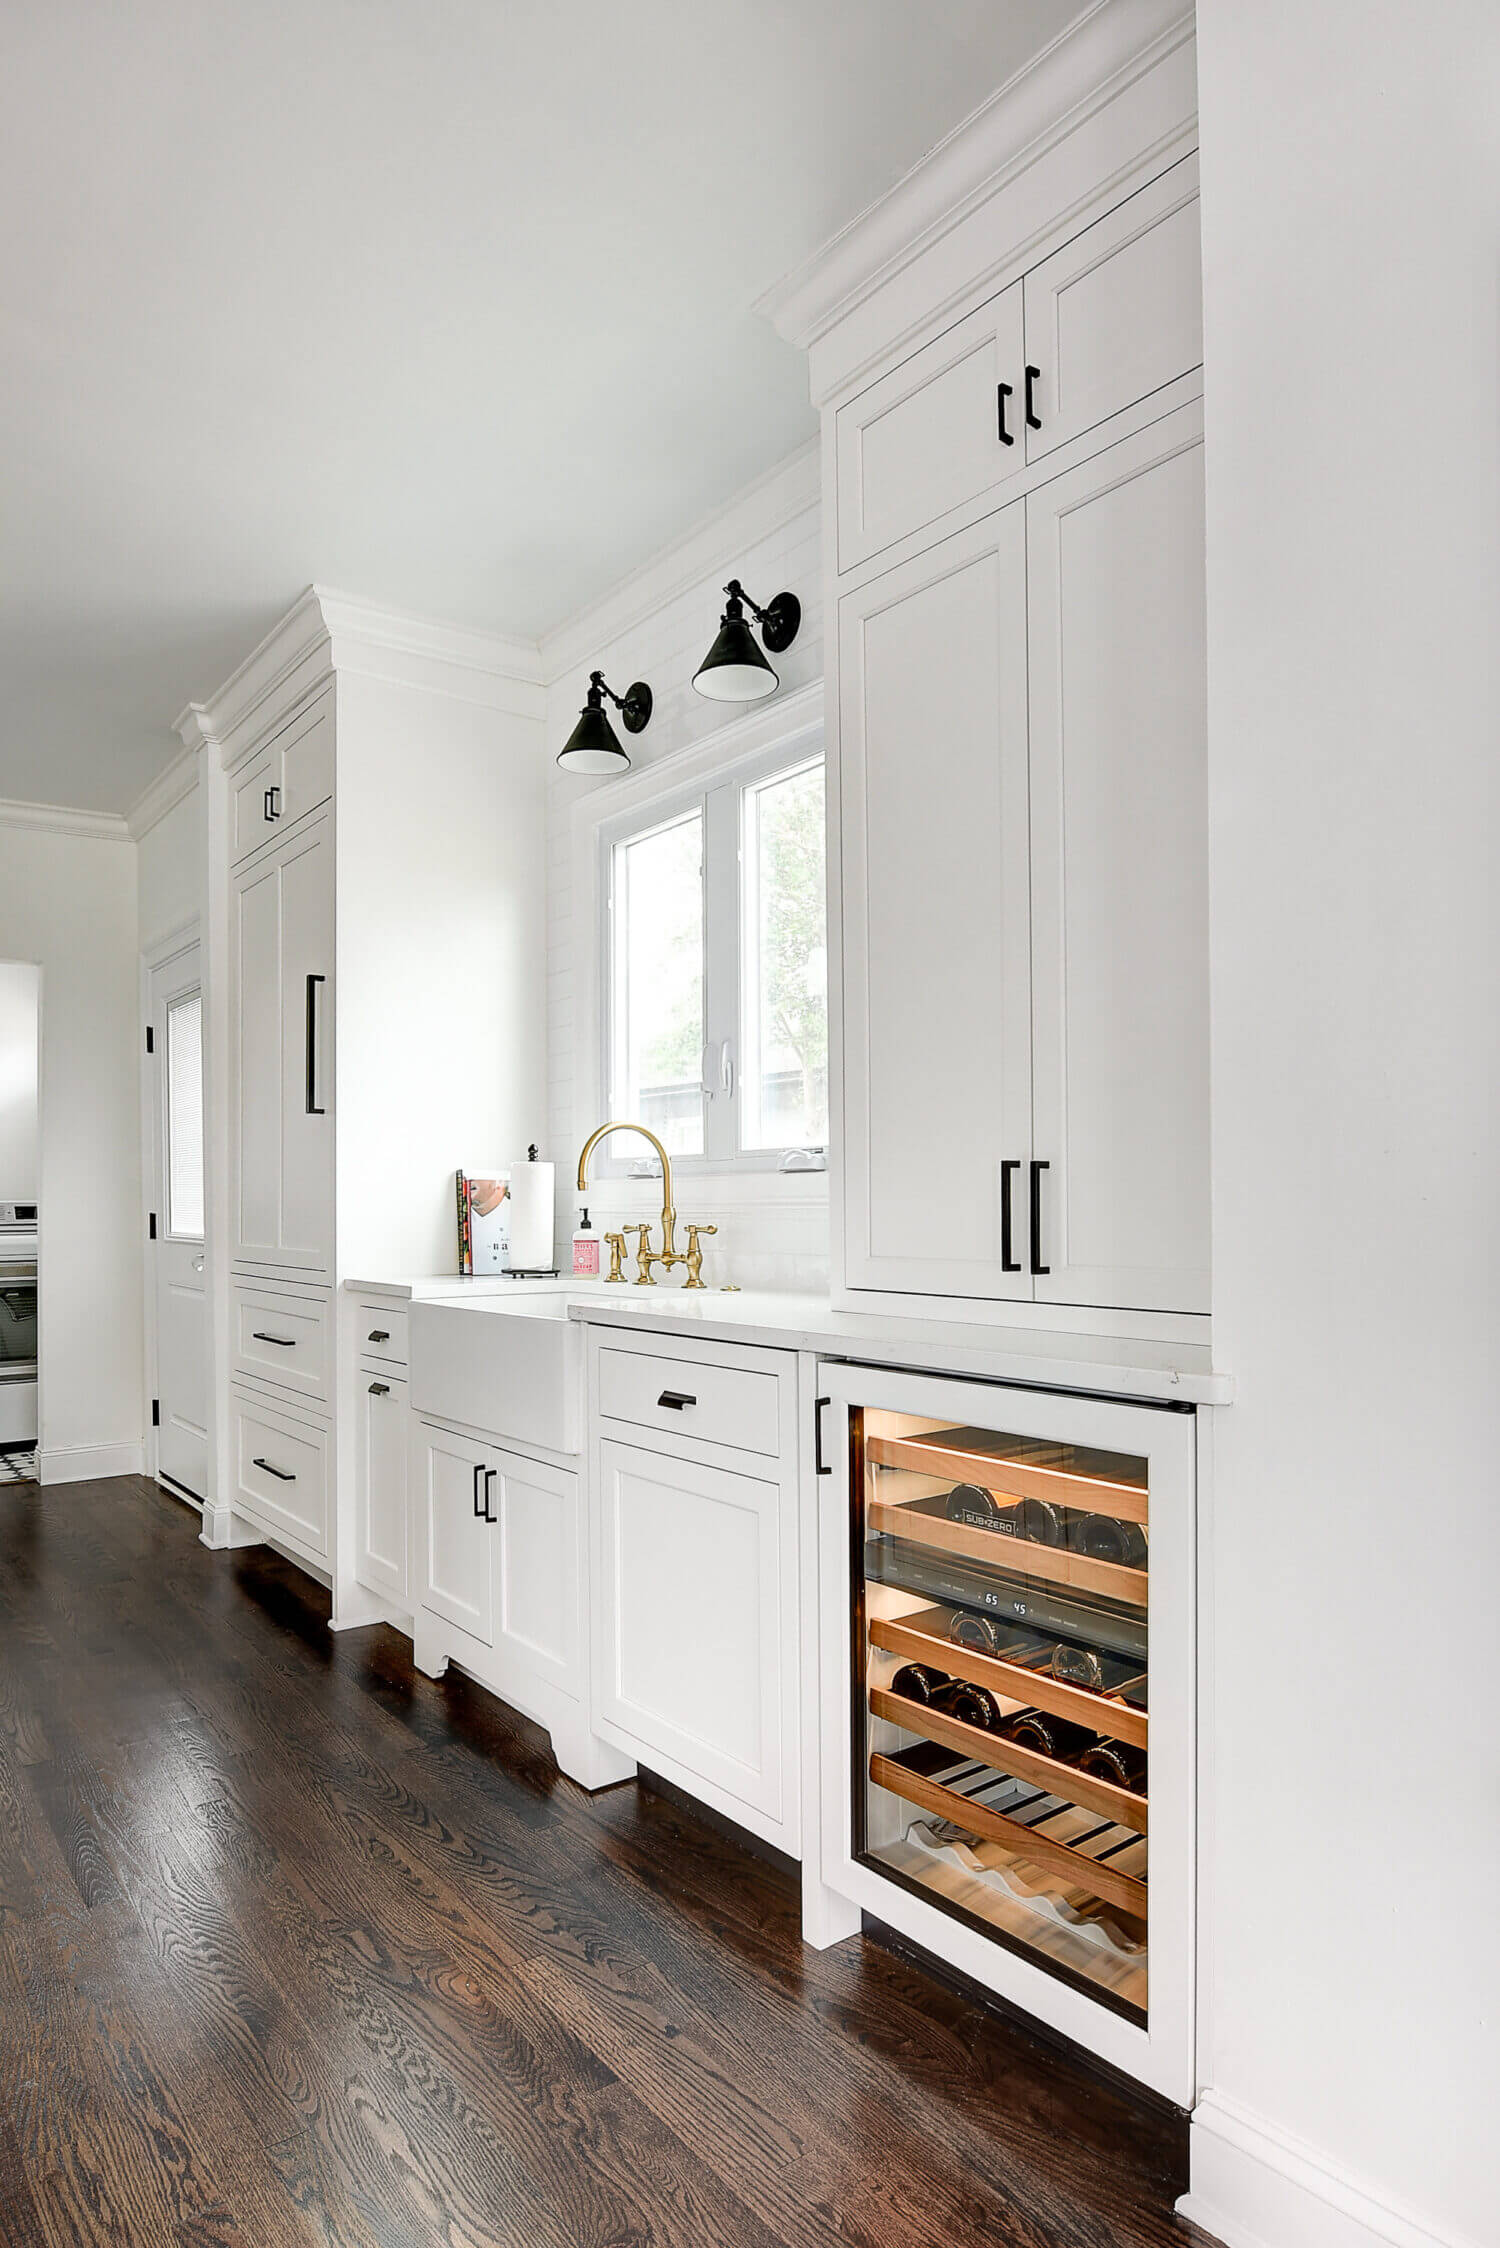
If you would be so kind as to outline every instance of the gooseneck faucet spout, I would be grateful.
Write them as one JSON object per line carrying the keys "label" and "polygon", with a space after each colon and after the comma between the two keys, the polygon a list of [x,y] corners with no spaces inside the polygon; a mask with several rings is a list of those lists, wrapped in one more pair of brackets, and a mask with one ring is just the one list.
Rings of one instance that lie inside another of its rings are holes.
{"label": "gooseneck faucet spout", "polygon": [[577,1185],[580,1196],[587,1189],[587,1163],[598,1143],[608,1134],[620,1131],[635,1132],[649,1141],[655,1149],[661,1163],[663,1184],[663,1200],[662,1217],[663,1249],[657,1260],[670,1265],[680,1261],[675,1244],[675,1213],[670,1159],[664,1146],[654,1133],[640,1124],[623,1121],[609,1121],[595,1129],[584,1143],[578,1164]]}

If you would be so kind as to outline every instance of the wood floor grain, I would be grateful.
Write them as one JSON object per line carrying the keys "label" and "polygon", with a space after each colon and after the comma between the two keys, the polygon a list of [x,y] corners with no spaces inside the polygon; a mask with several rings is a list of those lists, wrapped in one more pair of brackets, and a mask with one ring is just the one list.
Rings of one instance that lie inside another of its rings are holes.
{"label": "wood floor grain", "polygon": [[1161,2248],[1199,2238],[1170,2212],[1182,2179],[1183,2128],[865,1937],[820,1955],[800,1945],[795,1880],[680,1802],[633,1783],[591,1799],[558,1774],[541,1734],[456,1674],[437,1686],[413,1671],[406,1641],[385,1628],[333,1638],[325,1594],[267,1549],[209,1555],[189,1510],[128,1477],[52,1490],[0,1488],[0,2248],[429,2248]]}

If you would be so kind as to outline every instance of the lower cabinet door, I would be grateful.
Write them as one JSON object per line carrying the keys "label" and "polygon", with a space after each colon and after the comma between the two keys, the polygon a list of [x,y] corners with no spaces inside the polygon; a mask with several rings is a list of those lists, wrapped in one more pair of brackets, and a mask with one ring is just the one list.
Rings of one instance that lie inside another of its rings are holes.
{"label": "lower cabinet door", "polygon": [[484,1501],[495,1485],[486,1483],[487,1451],[482,1444],[419,1421],[413,1449],[414,1493],[417,1508],[419,1580],[415,1592],[423,1605],[489,1647],[494,1637],[492,1550],[494,1531]]}
{"label": "lower cabinet door", "polygon": [[578,1478],[574,1473],[497,1450],[490,1455],[489,1509],[496,1518],[494,1558],[497,1672],[502,1690],[510,1684],[524,1702],[526,1685],[540,1680],[551,1682],[576,1699],[584,1693],[580,1621],[580,1594],[583,1570]]}
{"label": "lower cabinet door", "polygon": [[356,1431],[356,1575],[366,1587],[405,1599],[408,1591],[408,1468],[409,1436],[406,1381],[386,1372],[363,1367],[358,1377]]}
{"label": "lower cabinet door", "polygon": [[235,1388],[231,1393],[235,1484],[234,1508],[272,1536],[281,1535],[319,1555],[328,1551],[330,1432],[326,1425],[306,1420],[270,1401]]}
{"label": "lower cabinet door", "polygon": [[599,1445],[599,1595],[595,1604],[596,1713],[624,1733],[649,1762],[654,1751],[672,1778],[699,1779],[726,1802],[761,1814],[758,1826],[782,1819],[782,1490],[779,1483],[606,1440]]}

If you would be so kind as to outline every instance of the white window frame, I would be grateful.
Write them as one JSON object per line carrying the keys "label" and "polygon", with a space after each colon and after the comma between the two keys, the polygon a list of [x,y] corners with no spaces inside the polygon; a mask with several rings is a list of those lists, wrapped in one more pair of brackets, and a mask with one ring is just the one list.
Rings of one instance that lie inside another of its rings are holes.
{"label": "white window frame", "polygon": [[[824,758],[823,696],[820,683],[717,730],[712,737],[587,793],[575,809],[575,865],[581,926],[592,934],[585,1030],[579,1049],[578,1120],[582,1132],[605,1120],[610,1085],[614,963],[611,894],[614,846],[665,824],[698,806],[704,810],[705,1091],[714,1093],[705,1103],[705,1152],[672,1156],[674,1175],[719,1177],[777,1172],[794,1141],[763,1150],[738,1150],[738,1085],[724,1098],[724,1048],[737,1072],[742,1005],[740,942],[740,796],[745,787]],[[614,1181],[657,1175],[656,1161],[616,1157],[606,1139],[591,1162],[591,1176]],[[715,797],[730,810],[713,820],[708,807]]]}

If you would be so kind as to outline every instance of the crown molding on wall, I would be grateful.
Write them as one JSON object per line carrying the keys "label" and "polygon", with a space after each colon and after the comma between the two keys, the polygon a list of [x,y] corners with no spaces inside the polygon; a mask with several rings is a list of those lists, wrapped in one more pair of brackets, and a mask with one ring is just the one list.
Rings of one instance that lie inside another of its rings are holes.
{"label": "crown molding on wall", "polygon": [[549,686],[591,663],[601,651],[702,582],[739,563],[747,551],[821,503],[820,441],[814,437],[641,565],[603,595],[543,636],[540,646],[541,674]]}
{"label": "crown molding on wall", "polygon": [[131,831],[125,817],[119,814],[37,803],[0,799],[0,828],[58,834],[77,838],[123,842],[131,839]]}
{"label": "crown molding on wall", "polygon": [[1180,0],[1096,0],[1094,5],[930,151],[884,195],[757,301],[756,308],[789,342],[806,349],[877,289],[917,259],[1047,150],[1120,93],[1132,80],[1194,35],[1195,11]]}
{"label": "crown molding on wall", "polygon": [[200,741],[187,741],[142,792],[125,816],[130,836],[138,842],[198,786]]}

